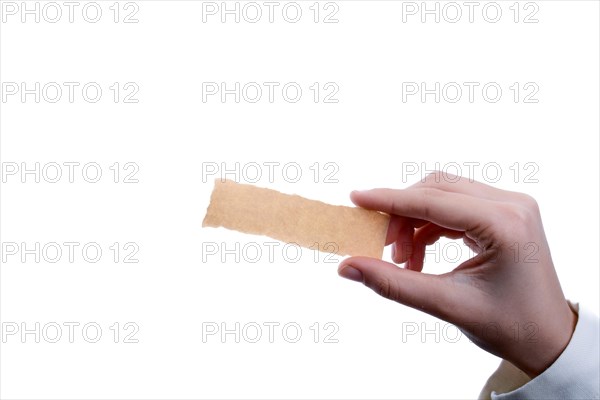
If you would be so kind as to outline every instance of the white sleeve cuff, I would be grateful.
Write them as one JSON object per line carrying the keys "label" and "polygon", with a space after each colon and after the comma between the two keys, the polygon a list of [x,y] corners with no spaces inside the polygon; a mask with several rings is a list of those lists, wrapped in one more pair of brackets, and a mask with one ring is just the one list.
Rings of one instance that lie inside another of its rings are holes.
{"label": "white sleeve cuff", "polygon": [[579,307],[577,304],[569,304],[579,315],[576,327],[569,343],[563,352],[553,364],[535,379],[531,380],[521,371],[508,362],[503,361],[498,369],[490,378],[480,397],[496,400],[531,399],[600,399],[600,384],[599,321],[598,317]]}

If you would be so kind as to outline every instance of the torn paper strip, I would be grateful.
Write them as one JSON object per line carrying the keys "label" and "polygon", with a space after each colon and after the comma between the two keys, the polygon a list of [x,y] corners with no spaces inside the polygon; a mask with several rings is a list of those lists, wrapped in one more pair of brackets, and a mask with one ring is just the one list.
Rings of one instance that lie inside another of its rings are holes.
{"label": "torn paper strip", "polygon": [[274,190],[228,181],[216,180],[210,203],[202,225],[206,227],[223,227],[251,234],[268,236],[274,239],[289,243],[296,243],[304,247],[341,255],[366,256],[378,258],[382,257],[389,221],[389,215],[356,207],[336,206],[298,196],[281,193]]}

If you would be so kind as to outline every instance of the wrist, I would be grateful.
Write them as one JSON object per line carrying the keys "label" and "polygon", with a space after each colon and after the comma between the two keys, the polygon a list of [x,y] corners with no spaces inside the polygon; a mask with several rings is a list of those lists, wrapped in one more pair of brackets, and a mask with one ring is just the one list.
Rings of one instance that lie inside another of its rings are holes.
{"label": "wrist", "polygon": [[537,346],[531,348],[531,352],[524,352],[525,357],[513,363],[520,369],[533,379],[542,373],[552,365],[560,356],[569,344],[577,324],[578,316],[565,301],[565,310],[562,314],[562,318],[556,318],[557,325],[551,329],[551,334],[544,338],[544,340],[539,342]]}

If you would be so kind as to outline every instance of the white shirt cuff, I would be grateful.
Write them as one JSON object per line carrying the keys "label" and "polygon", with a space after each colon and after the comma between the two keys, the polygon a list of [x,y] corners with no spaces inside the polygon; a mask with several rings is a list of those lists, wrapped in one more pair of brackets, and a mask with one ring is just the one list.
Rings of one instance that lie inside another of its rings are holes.
{"label": "white shirt cuff", "polygon": [[504,400],[523,399],[600,399],[600,385],[599,318],[575,304],[569,303],[579,316],[575,330],[569,343],[563,352],[553,364],[535,379],[531,380],[521,371],[507,361],[502,361],[499,368],[490,378],[480,395],[480,399]]}

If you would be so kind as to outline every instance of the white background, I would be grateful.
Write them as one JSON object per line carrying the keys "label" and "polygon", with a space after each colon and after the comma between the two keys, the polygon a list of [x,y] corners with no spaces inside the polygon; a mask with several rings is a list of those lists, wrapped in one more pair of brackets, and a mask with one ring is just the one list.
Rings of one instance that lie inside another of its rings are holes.
{"label": "white background", "polygon": [[[287,262],[279,244],[271,261],[265,251],[259,262],[205,254],[206,242],[230,247],[265,243],[272,239],[201,227],[215,176],[202,176],[208,165],[280,162],[271,183],[264,168],[259,185],[332,203],[350,205],[349,191],[374,187],[404,187],[417,181],[427,169],[446,168],[502,188],[529,193],[539,201],[555,264],[566,296],[598,313],[599,5],[594,1],[541,1],[516,4],[520,12],[516,24],[513,2],[497,2],[503,14],[496,24],[484,20],[481,2],[469,23],[468,8],[459,2],[463,15],[457,23],[404,14],[410,5],[392,1],[337,1],[313,21],[312,1],[298,3],[304,13],[297,24],[284,21],[281,2],[269,24],[266,5],[259,23],[220,21],[219,13],[203,22],[202,1],[141,1],[117,4],[121,12],[114,23],[113,1],[98,1],[103,13],[97,24],[82,18],[83,1],[75,10],[72,24],[61,1],[62,19],[55,23],[7,11],[3,0],[0,48],[0,77],[5,97],[11,82],[33,88],[36,82],[79,82],[71,104],[66,88],[56,104],[19,93],[3,98],[1,105],[1,160],[5,174],[13,166],[77,162],[73,184],[68,181],[66,166],[58,183],[19,174],[4,176],[1,194],[1,234],[4,261],[1,268],[0,312],[4,331],[0,351],[0,397],[9,398],[474,398],[500,361],[462,338],[453,344],[456,331],[433,318],[384,299],[356,283],[337,277],[337,263],[326,262],[324,254],[304,249],[298,262]],[[257,104],[213,96],[203,103],[203,82],[281,83],[271,104],[265,91]],[[415,95],[403,100],[403,82],[426,82],[428,88],[453,82],[478,82],[473,103],[465,90],[457,103]],[[36,244],[79,242],[72,264],[66,254],[56,263],[6,253],[7,242],[33,249]],[[205,323],[264,327],[259,343],[216,335],[202,339]],[[337,84],[336,103],[314,102],[310,85]],[[291,104],[281,97],[282,85],[296,81],[304,89],[300,101]],[[94,81],[104,89],[99,102],[91,103],[81,97],[81,86]],[[97,183],[87,183],[80,171],[85,163],[99,164],[103,175]],[[96,242],[104,252],[95,264],[82,259],[81,247]],[[495,104],[482,98],[481,87],[492,81],[504,90]],[[35,335],[6,334],[11,327],[34,329],[36,323],[49,328],[36,344]],[[97,344],[87,342],[80,329],[88,322],[103,328]],[[287,323],[299,324],[303,337],[290,344],[280,329]],[[425,272],[446,272],[458,264],[429,258]],[[303,176],[295,184],[280,168],[289,162],[300,166]],[[538,86],[537,103],[524,103],[526,82]],[[136,103],[123,103],[127,81],[137,85]],[[129,241],[139,248],[136,264],[123,262]],[[127,162],[137,164],[136,183],[123,183]],[[133,343],[124,343],[127,321],[138,327]],[[424,327],[436,333],[404,335],[408,325]],[[271,344],[264,322],[280,323]],[[51,322],[63,326],[61,340],[50,343],[55,334]],[[67,322],[77,322],[73,343],[69,343]],[[337,23],[323,23],[323,17],[336,8]],[[121,88],[117,104],[109,87],[117,81]],[[324,343],[327,322],[337,343]],[[121,249],[115,264],[110,246],[117,241]],[[123,17],[134,10],[137,23],[123,23]],[[517,82],[521,90],[516,104],[510,86]],[[335,170],[336,183],[325,183],[325,174]],[[538,23],[524,23],[524,17],[534,11]],[[113,323],[119,323],[120,336],[115,344]],[[118,184],[110,166],[119,162]],[[466,163],[479,163],[471,175]],[[403,177],[416,164],[419,172]],[[320,334],[315,343],[315,322]]]}

